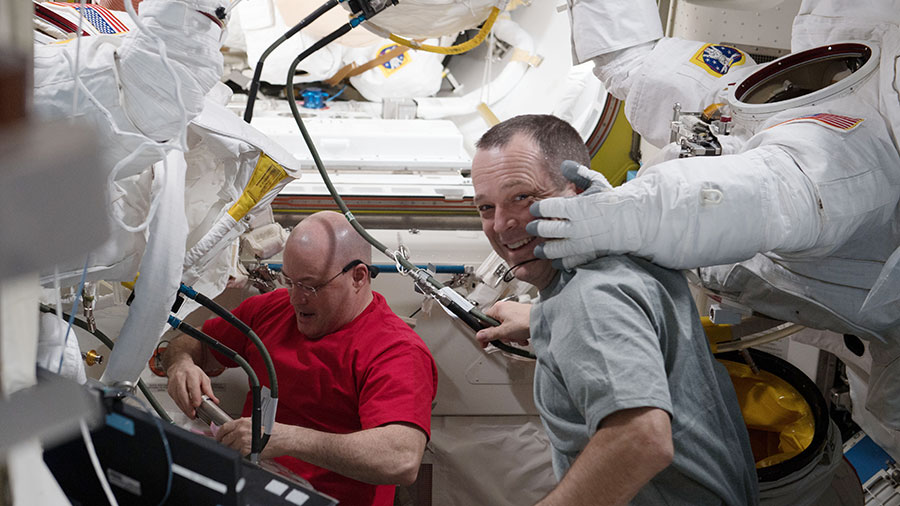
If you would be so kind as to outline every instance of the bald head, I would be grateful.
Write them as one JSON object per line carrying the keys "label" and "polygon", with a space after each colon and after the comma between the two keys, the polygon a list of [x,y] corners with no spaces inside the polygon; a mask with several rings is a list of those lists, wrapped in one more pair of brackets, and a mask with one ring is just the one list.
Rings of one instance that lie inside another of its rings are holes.
{"label": "bald head", "polygon": [[323,211],[311,215],[303,220],[292,231],[287,240],[284,253],[302,261],[311,263],[323,272],[329,272],[341,268],[351,261],[358,259],[367,264],[371,264],[371,245],[357,233],[343,215],[330,211]]}
{"label": "bald head", "polygon": [[282,272],[288,280],[290,300],[296,315],[298,331],[309,338],[318,339],[339,329],[363,312],[373,299],[370,273],[366,265],[357,264],[347,268],[354,260],[360,260],[367,264],[371,264],[371,247],[352,227],[343,215],[333,212],[318,212],[306,218],[291,232],[284,249]]}

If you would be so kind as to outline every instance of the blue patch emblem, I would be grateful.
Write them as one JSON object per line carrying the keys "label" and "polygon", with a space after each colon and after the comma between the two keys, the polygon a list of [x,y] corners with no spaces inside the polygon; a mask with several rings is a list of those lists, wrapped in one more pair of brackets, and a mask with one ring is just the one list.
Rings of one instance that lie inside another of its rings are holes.
{"label": "blue patch emblem", "polygon": [[746,56],[739,50],[730,46],[714,44],[706,44],[697,51],[691,59],[691,62],[699,66],[708,72],[708,73],[717,77],[724,75],[732,66],[741,65],[746,62]]}
{"label": "blue patch emblem", "polygon": [[[410,62],[411,58],[408,51],[394,57],[380,66],[381,70],[385,77],[388,77]],[[385,54],[397,48],[399,46],[395,44],[390,44],[379,49],[378,54],[380,56]]]}

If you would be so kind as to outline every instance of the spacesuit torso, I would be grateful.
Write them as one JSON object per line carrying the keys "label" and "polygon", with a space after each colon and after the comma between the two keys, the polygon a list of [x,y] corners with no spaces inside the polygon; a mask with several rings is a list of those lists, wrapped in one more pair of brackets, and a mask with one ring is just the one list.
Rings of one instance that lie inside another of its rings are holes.
{"label": "spacesuit torso", "polygon": [[[570,2],[573,30],[573,53],[577,62],[594,60],[595,72],[612,95],[625,100],[625,111],[634,129],[658,148],[669,143],[675,102],[685,111],[702,111],[711,104],[728,103],[733,118],[731,135],[721,136],[721,156],[671,159],[643,167],[637,178],[611,191],[576,199],[565,207],[549,202],[536,210],[546,223],[539,235],[564,239],[544,244],[544,255],[574,264],[590,254],[632,253],[671,268],[700,269],[704,285],[762,314],[816,328],[857,335],[868,340],[872,359],[866,408],[889,427],[900,428],[900,351],[900,174],[900,4],[894,0],[868,0],[851,4],[843,0],[804,0],[791,32],[793,54],[844,41],[856,41],[873,49],[863,79],[844,78],[822,87],[842,90],[811,100],[784,99],[757,115],[733,100],[742,83],[767,65],[755,65],[747,55],[728,45],[664,38],[653,6],[626,8],[601,0]],[[556,231],[553,218],[567,219],[569,229]],[[628,30],[605,31],[610,19]],[[671,144],[661,153],[670,155],[681,150]]]}
{"label": "spacesuit torso", "polygon": [[[84,270],[86,281],[132,281],[139,272],[128,316],[102,379],[108,382],[135,381],[152,354],[170,312],[171,300],[182,281],[211,296],[222,292],[230,275],[240,276],[233,267],[237,242],[244,231],[272,223],[271,215],[264,212],[278,191],[299,173],[299,162],[288,152],[224,107],[231,91],[218,81],[222,73],[221,25],[203,13],[215,12],[219,0],[146,0],[140,4],[139,26],[124,13],[89,4],[84,22],[79,20],[78,4],[35,3],[35,114],[44,121],[76,116],[93,127],[104,149],[104,166],[109,172],[109,214],[118,224],[110,229],[110,239],[95,248],[87,261],[76,257],[58,266],[60,282],[76,282]],[[86,38],[53,44],[72,37],[80,21]],[[197,306],[190,302],[180,307],[181,318]],[[166,39],[165,59],[161,55],[159,39]],[[48,273],[43,281],[48,284],[53,278]],[[254,178],[259,172],[269,177]]]}
{"label": "spacesuit torso", "polygon": [[[883,265],[900,245],[898,202],[900,195],[900,157],[896,140],[900,131],[900,106],[896,55],[900,53],[900,30],[897,19],[885,19],[885,12],[900,17],[900,9],[888,9],[883,1],[841,10],[840,2],[804,2],[794,24],[793,44],[795,51],[853,38],[875,48],[875,69],[841,93],[795,107],[790,100],[764,114],[740,114],[733,110],[732,134],[722,138],[722,157],[668,160],[642,169],[638,179],[621,188],[624,195],[650,205],[670,227],[634,223],[644,242],[630,241],[636,252],[668,267],[689,268],[717,265],[702,269],[703,283],[766,315],[815,327],[900,343],[900,301],[859,312],[878,277],[889,276]],[[573,41],[576,59],[595,58],[596,72],[613,94],[625,99],[626,112],[634,129],[658,147],[668,143],[673,104],[679,102],[683,111],[700,111],[712,103],[729,103],[729,93],[750,75],[769,64],[755,65],[745,53],[725,45],[665,38],[644,44],[638,35],[623,40],[636,45],[622,51],[623,42],[596,39],[584,25]],[[653,185],[683,194],[663,196],[627,187],[645,177],[654,178]],[[657,34],[656,20],[651,17],[636,34]],[[581,16],[592,2],[575,2],[572,16]],[[635,213],[655,216],[652,212],[635,208]]]}
{"label": "spacesuit torso", "polygon": [[886,262],[900,244],[900,207],[900,159],[888,125],[870,99],[876,97],[878,72],[860,82],[860,87],[842,97],[774,113],[762,121],[748,121],[743,125],[739,115],[734,118],[735,138],[725,147],[743,153],[767,146],[776,146],[789,157],[809,180],[818,218],[807,222],[808,229],[791,231],[795,238],[811,235],[804,241],[792,243],[802,247],[781,248],[757,254],[748,260],[733,264],[702,268],[701,277],[705,286],[735,297],[737,301],[771,317],[835,331],[900,343],[900,306],[896,302],[860,311],[871,289],[883,272]]}

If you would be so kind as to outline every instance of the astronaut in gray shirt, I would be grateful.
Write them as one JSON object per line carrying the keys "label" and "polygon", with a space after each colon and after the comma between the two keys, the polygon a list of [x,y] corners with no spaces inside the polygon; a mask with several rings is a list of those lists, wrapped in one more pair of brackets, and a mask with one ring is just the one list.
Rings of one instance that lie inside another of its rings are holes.
{"label": "astronaut in gray shirt", "polygon": [[[575,195],[576,187],[561,174],[560,163],[568,158],[587,165],[590,157],[578,133],[564,121],[545,115],[519,116],[493,127],[479,140],[471,171],[476,203],[485,233],[495,251],[511,266],[516,277],[539,288],[542,301],[530,308],[530,332],[523,320],[528,307],[509,303],[492,311],[505,325],[503,337],[521,340],[531,338],[538,360],[535,375],[535,399],[553,448],[553,466],[560,483],[539,505],[622,504],[651,505],[752,505],[758,503],[757,478],[747,433],[728,374],[712,357],[686,281],[681,274],[629,256],[606,256],[570,271],[558,271],[548,261],[534,258],[533,248],[543,240],[526,232],[526,225],[533,219],[528,209],[533,202],[549,197]],[[481,342],[497,337],[497,328],[479,332]]]}

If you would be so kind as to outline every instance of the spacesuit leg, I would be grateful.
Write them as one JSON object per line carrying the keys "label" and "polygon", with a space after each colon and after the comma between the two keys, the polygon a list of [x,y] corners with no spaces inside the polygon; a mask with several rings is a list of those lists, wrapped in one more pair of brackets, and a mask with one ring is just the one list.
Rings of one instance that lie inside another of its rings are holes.
{"label": "spacesuit leg", "polygon": [[900,347],[893,343],[887,344],[874,339],[869,341],[869,348],[872,358],[872,366],[869,373],[868,390],[865,407],[870,412],[887,427],[894,430],[900,430]]}

